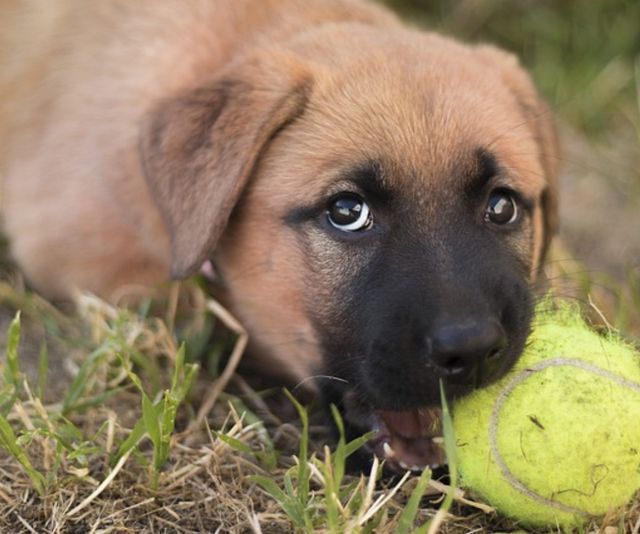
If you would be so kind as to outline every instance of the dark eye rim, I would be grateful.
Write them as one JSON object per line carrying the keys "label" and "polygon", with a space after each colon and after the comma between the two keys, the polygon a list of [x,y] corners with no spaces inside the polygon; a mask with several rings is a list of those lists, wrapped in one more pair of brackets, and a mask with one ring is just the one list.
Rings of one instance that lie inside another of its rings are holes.
{"label": "dark eye rim", "polygon": [[[508,187],[496,187],[490,190],[485,203],[485,208],[483,214],[483,221],[495,228],[508,229],[513,229],[519,226],[523,219],[524,213],[529,213],[531,208],[528,202],[525,201],[520,193]],[[489,202],[492,196],[499,194],[505,195],[509,197],[515,209],[515,216],[510,221],[503,223],[497,223],[489,219]]]}
{"label": "dark eye rim", "polygon": [[[324,217],[328,226],[333,230],[342,234],[363,234],[369,232],[374,228],[375,224],[370,203],[361,194],[351,191],[342,191],[333,195],[327,200],[324,212]],[[367,218],[363,227],[354,229],[341,228],[348,225],[340,225],[331,220],[331,208],[335,202],[344,198],[350,198],[355,199],[365,205],[367,209]]]}

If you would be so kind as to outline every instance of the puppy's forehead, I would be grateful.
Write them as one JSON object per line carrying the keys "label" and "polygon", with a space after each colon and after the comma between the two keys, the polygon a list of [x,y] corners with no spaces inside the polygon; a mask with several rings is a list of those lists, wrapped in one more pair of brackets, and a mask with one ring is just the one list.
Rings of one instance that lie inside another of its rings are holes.
{"label": "puppy's forehead", "polygon": [[[381,174],[393,180],[392,186],[413,194],[426,195],[432,190],[442,191],[442,181],[463,180],[478,164],[478,154],[488,154],[524,194],[537,196],[544,186],[543,172],[536,143],[516,98],[502,80],[499,68],[488,66],[471,48],[438,38],[417,41],[423,46],[416,46],[414,39],[385,40],[383,47],[372,42],[365,54],[349,54],[318,70],[311,101],[294,134],[297,147],[321,173],[343,175],[349,167],[360,167],[369,162],[377,162],[387,171]],[[309,193],[315,189],[311,183]]]}

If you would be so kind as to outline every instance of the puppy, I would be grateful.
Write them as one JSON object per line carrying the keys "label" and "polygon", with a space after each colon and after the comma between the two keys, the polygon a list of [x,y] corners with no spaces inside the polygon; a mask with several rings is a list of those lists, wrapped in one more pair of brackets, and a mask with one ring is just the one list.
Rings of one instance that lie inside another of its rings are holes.
{"label": "puppy", "polygon": [[514,57],[490,46],[465,46],[445,37],[406,28],[384,8],[358,0],[171,0],[105,1],[61,0],[52,4],[26,0],[0,6],[0,135],[4,225],[14,255],[35,288],[52,297],[65,297],[76,287],[108,297],[122,284],[154,285],[171,277],[186,278],[210,260],[224,282],[220,298],[244,324],[252,337],[250,351],[266,370],[285,370],[295,381],[314,376],[327,401],[339,403],[353,433],[376,428],[379,434],[369,445],[393,465],[419,468],[442,461],[434,440],[440,380],[452,398],[500,377],[519,356],[529,331],[535,282],[556,223],[556,142],[550,114]]}

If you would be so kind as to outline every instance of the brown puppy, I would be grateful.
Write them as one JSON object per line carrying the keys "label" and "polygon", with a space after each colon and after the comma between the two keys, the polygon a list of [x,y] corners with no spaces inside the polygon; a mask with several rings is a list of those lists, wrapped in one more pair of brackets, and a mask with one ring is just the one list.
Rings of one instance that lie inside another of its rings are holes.
{"label": "brown puppy", "polygon": [[438,404],[438,379],[444,379],[450,395],[459,395],[504,373],[521,352],[529,327],[533,297],[530,293],[555,225],[555,142],[549,114],[514,57],[488,46],[465,46],[435,35],[407,29],[382,8],[356,0],[172,0],[104,1],[64,0],[46,4],[25,0],[0,6],[0,171],[3,177],[3,219],[15,255],[32,284],[47,295],[64,296],[77,287],[108,296],[122,284],[152,284],[191,274],[210,258],[225,281],[224,301],[249,329],[253,351],[267,367],[283,369],[297,379],[326,374],[326,399],[345,403],[347,420],[359,431],[378,425],[377,450],[395,448],[397,462],[420,466],[438,461],[429,437],[430,407]]}

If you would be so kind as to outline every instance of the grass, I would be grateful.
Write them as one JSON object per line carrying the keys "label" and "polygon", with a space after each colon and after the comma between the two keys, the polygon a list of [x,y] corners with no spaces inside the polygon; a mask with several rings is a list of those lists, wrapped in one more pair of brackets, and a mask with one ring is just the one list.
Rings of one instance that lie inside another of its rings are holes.
{"label": "grass", "polygon": [[[7,284],[0,284],[5,306],[21,307],[8,326],[0,395],[0,526],[15,532],[135,531],[158,532],[244,531],[263,532],[391,532],[406,533],[492,531],[518,528],[516,523],[496,515],[488,505],[477,502],[456,487],[455,445],[446,408],[444,423],[447,452],[451,470],[449,486],[431,477],[430,471],[393,480],[383,479],[381,465],[376,459],[369,472],[358,475],[346,473],[346,460],[369,436],[346,442],[338,410],[332,411],[340,436],[336,443],[327,439],[326,428],[317,425],[315,410],[309,411],[287,392],[256,392],[235,372],[207,416],[198,421],[199,405],[220,380],[187,360],[185,348],[213,329],[207,298],[196,284],[189,283],[177,294],[180,306],[171,303],[147,305],[136,311],[115,308],[91,296],[82,297],[75,315],[60,314],[55,321],[45,313],[50,308],[35,296]],[[21,368],[21,339],[34,323],[42,325],[48,343],[58,336],[68,345],[62,359],[44,347],[32,352],[38,360],[37,371],[29,375]],[[47,403],[43,396],[51,387],[52,361],[78,363],[61,399]],[[625,525],[629,533],[640,526],[640,501],[622,516],[608,518],[600,526]],[[214,339],[227,338],[225,353],[230,354],[237,340],[220,332]],[[218,343],[209,340],[200,352],[217,351]],[[295,408],[292,415],[275,408],[283,402]],[[188,332],[187,338],[178,342],[177,332]]]}
{"label": "grass", "polygon": [[[5,264],[0,285],[0,307],[6,347],[0,382],[0,532],[399,532],[522,532],[519,526],[457,489],[453,463],[451,486],[433,478],[430,472],[385,481],[377,460],[369,472],[356,476],[345,471],[346,460],[363,441],[331,440],[314,406],[305,407],[281,390],[256,391],[236,369],[247,337],[245,331],[192,281],[167,291],[167,301],[145,302],[136,310],[119,309],[86,295],[74,310],[60,310],[26,289],[17,269]],[[578,188],[564,214],[565,230],[550,259],[547,276],[560,295],[582,301],[596,327],[607,328],[609,323],[634,341],[640,340],[640,239],[633,243],[622,237],[624,227],[640,227],[640,87],[640,3],[629,0],[450,0],[389,0],[411,20],[472,41],[489,40],[518,53],[561,118],[563,135],[571,149],[565,157],[565,182],[603,184],[616,218],[607,229],[606,239],[621,244],[618,252],[604,252],[604,240],[596,231],[580,232],[594,213],[575,209],[588,199],[588,188]],[[620,515],[591,524],[584,532],[640,532],[640,499]],[[452,448],[451,433],[447,431],[447,447]],[[572,259],[577,253],[587,264]]]}

